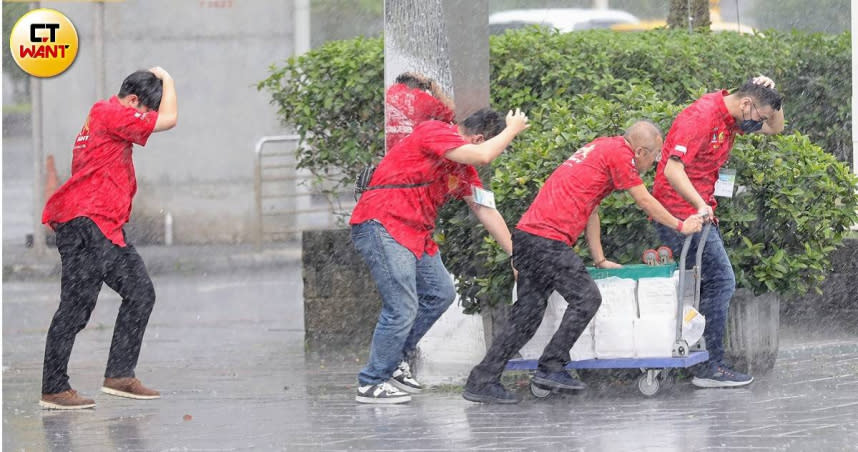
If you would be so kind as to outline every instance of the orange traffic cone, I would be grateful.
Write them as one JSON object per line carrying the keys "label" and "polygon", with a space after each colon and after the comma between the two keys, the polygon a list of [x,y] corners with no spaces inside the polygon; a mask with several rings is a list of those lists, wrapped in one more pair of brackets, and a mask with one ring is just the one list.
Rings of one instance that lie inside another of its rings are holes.
{"label": "orange traffic cone", "polygon": [[47,201],[53,193],[57,190],[59,186],[59,182],[56,169],[53,155],[49,154],[46,159],[46,167],[45,190],[45,201]]}

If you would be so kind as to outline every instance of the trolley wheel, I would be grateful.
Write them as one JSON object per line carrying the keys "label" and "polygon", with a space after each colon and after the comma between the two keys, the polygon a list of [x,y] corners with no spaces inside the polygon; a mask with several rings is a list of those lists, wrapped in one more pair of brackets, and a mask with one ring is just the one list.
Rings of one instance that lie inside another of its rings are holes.
{"label": "trolley wheel", "polygon": [[655,370],[648,370],[638,378],[638,389],[644,396],[651,397],[658,393],[661,385],[660,380],[657,376],[659,371]]}
{"label": "trolley wheel", "polygon": [[534,397],[542,399],[543,398],[548,398],[552,394],[552,390],[543,388],[531,382],[529,386],[530,390]]}

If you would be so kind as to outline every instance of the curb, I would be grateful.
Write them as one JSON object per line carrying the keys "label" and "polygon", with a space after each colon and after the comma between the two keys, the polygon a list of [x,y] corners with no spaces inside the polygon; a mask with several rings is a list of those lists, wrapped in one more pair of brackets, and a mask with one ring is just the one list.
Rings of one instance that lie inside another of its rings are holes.
{"label": "curb", "polygon": [[[300,264],[302,253],[300,246],[270,248],[263,251],[256,251],[252,248],[241,246],[213,246],[137,247],[151,276],[173,274],[197,274],[254,270],[274,269]],[[3,281],[16,281],[57,278],[62,274],[59,256],[55,249],[49,249],[45,256],[38,257],[22,252],[4,252],[2,271]]]}

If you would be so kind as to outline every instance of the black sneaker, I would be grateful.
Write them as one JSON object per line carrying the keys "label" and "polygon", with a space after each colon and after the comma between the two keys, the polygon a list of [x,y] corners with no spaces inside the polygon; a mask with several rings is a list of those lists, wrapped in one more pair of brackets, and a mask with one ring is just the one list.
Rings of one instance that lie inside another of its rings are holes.
{"label": "black sneaker", "polygon": [[410,370],[410,366],[406,361],[402,361],[394,372],[390,381],[391,384],[403,391],[414,394],[422,392],[423,387],[413,376]]}
{"label": "black sneaker", "polygon": [[386,382],[380,384],[359,386],[357,390],[356,401],[361,403],[376,404],[392,404],[405,403],[411,401],[411,397],[409,394],[399,390]]}
{"label": "black sneaker", "polygon": [[531,381],[540,387],[567,390],[581,390],[586,389],[587,385],[579,380],[573,377],[565,370],[550,373],[538,370]]}
{"label": "black sneaker", "polygon": [[704,388],[720,388],[739,387],[747,385],[753,382],[753,377],[730,369],[721,363],[713,363],[708,366],[706,366],[697,372],[692,380],[692,384],[697,387]]}
{"label": "black sneaker", "polygon": [[520,398],[515,394],[506,390],[502,384],[498,383],[492,383],[478,390],[466,387],[463,393],[463,398],[473,402],[489,403],[506,404],[516,404],[520,402]]}

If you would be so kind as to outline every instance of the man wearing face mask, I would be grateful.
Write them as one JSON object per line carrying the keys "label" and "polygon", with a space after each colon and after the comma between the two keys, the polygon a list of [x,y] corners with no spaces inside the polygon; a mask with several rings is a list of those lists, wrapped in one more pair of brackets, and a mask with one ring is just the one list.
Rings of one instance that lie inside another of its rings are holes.
{"label": "man wearing face mask", "polygon": [[[723,91],[706,94],[682,111],[675,120],[664,143],[652,193],[671,213],[681,219],[700,213],[714,220],[715,198],[715,185],[724,164],[728,159],[736,134],[759,132],[770,135],[780,133],[784,127],[783,98],[775,89],[775,84],[769,77],[759,76],[749,80],[733,94]],[[698,387],[712,388],[745,386],[753,381],[752,377],[732,370],[723,363],[724,350],[723,339],[729,304],[735,290],[735,277],[717,226],[712,229],[704,245],[700,302],[699,309],[706,319],[704,338],[711,359],[696,369],[692,384]],[[674,250],[681,249],[684,237],[672,229],[656,224],[656,228],[663,242]],[[688,255],[694,255],[698,245],[695,237]]]}

